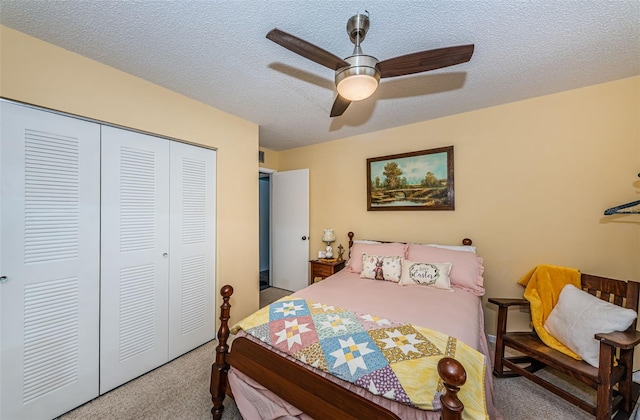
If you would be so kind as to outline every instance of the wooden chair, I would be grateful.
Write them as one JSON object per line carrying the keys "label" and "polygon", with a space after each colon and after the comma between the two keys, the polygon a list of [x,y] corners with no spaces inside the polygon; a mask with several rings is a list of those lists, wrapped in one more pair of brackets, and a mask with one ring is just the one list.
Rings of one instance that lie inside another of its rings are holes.
{"label": "wooden chair", "polygon": [[[604,334],[596,334],[595,338],[600,342],[599,368],[594,367],[583,361],[576,360],[545,345],[534,331],[518,332],[507,332],[507,319],[508,309],[512,306],[529,307],[529,302],[524,299],[505,299],[489,298],[488,301],[498,306],[498,316],[495,359],[493,374],[498,377],[523,376],[529,379],[593,415],[599,420],[611,420],[612,414],[620,409],[628,414],[615,418],[627,418],[633,407],[638,395],[638,389],[632,386],[633,358],[635,346],[640,343],[640,332],[636,331],[635,321],[627,331]],[[622,307],[638,310],[640,283],[629,281],[623,281],[585,274],[581,274],[582,289],[593,295]],[[551,367],[596,389],[597,395],[595,406],[583,400],[534,374],[538,370],[546,366]],[[524,355],[505,357],[505,347],[511,348]],[[614,367],[614,359],[617,355],[618,364]]]}

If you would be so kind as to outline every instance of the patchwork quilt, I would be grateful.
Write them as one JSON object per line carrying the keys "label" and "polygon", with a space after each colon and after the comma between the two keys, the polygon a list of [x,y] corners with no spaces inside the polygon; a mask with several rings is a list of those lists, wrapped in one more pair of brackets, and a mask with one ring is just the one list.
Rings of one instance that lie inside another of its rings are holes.
{"label": "patchwork quilt", "polygon": [[437,373],[437,362],[444,357],[453,357],[463,364],[467,373],[467,380],[458,395],[465,406],[464,418],[475,419],[488,419],[485,395],[485,358],[483,354],[450,336],[436,331],[410,324],[397,322],[369,314],[361,314],[341,308],[287,296],[260,310],[236,324],[231,331],[235,334],[241,329],[262,341],[304,363],[368,390],[373,393],[423,410],[437,410],[441,409],[439,397],[445,389]]}

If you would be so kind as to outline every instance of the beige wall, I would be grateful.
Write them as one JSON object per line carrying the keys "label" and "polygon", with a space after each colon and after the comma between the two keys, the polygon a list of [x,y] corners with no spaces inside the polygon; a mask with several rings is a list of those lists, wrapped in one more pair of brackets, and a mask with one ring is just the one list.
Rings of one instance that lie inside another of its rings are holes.
{"label": "beige wall", "polygon": [[217,290],[224,284],[232,284],[236,290],[232,300],[234,319],[238,319],[258,309],[258,183],[257,176],[258,126],[249,122],[104,65],[0,25],[0,96],[145,131],[217,148]]}
{"label": "beige wall", "polygon": [[259,166],[262,168],[272,169],[277,171],[279,168],[279,159],[280,153],[261,147],[260,146],[259,150],[264,152],[264,163],[260,163]]}
{"label": "beige wall", "polygon": [[[640,184],[637,175],[640,170],[640,77],[636,77],[410,125],[279,153],[279,170],[310,168],[310,233],[318,239],[323,228],[334,228],[338,236],[337,243],[347,244],[347,231],[352,230],[361,238],[456,244],[464,237],[471,237],[485,260],[485,284],[488,296],[514,297],[523,295],[516,281],[533,266],[544,263],[575,267],[588,273],[640,280],[640,215],[605,217],[602,212],[609,207],[640,199]],[[366,211],[366,158],[454,145],[455,164],[455,211]],[[496,312],[493,306],[485,303],[487,332],[494,333]],[[312,240],[310,254],[315,256],[324,244]],[[514,327],[526,323],[526,315],[516,313]]]}

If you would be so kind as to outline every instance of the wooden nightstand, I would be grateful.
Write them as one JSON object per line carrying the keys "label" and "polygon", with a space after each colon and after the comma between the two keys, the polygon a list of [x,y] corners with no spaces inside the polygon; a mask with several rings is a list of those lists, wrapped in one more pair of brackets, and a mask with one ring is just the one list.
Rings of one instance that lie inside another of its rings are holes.
{"label": "wooden nightstand", "polygon": [[327,277],[336,273],[345,267],[346,260],[338,261],[327,261],[315,259],[310,261],[310,266],[311,274],[309,278],[309,284],[313,284],[318,277],[321,280]]}

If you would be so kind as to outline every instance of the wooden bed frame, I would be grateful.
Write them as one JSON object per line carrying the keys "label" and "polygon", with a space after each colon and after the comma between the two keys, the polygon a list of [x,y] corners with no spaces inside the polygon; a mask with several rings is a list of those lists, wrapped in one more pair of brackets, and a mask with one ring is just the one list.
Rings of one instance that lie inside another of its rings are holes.
{"label": "wooden bed frame", "polygon": [[[218,343],[215,360],[212,365],[210,389],[213,405],[212,412],[214,420],[220,420],[224,410],[223,401],[227,393],[232,397],[226,374],[231,366],[267,388],[283,399],[313,418],[326,418],[329,412],[334,419],[358,419],[367,418],[400,420],[397,415],[357,394],[348,390],[300,365],[279,355],[260,345],[244,337],[233,340],[233,349],[231,353],[227,343],[230,333],[228,322],[230,318],[230,298],[233,293],[233,286],[225,285],[219,290],[223,300],[220,316],[221,323],[217,335]],[[461,420],[464,407],[457,394],[461,387],[466,381],[466,372],[462,364],[452,358],[444,357],[438,364],[438,373],[444,384],[445,391],[440,398],[442,405],[441,416],[443,420]],[[349,231],[349,250],[352,246],[354,233]],[[463,245],[472,245],[471,239],[463,239]]]}

